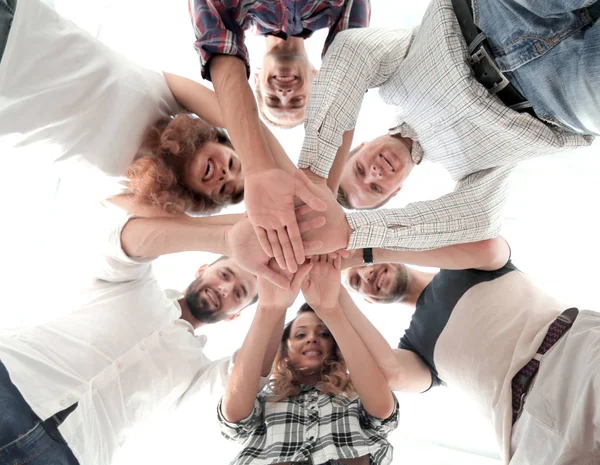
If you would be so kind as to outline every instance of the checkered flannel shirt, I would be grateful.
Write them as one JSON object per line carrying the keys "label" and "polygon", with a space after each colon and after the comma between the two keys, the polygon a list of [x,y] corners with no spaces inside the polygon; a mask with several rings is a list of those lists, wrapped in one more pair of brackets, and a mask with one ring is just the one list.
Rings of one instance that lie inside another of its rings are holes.
{"label": "checkered flannel shirt", "polygon": [[384,102],[397,107],[397,116],[388,132],[413,139],[413,161],[419,163],[423,159],[441,164],[457,182],[454,192],[434,200],[413,203],[403,208],[353,212],[346,215],[353,231],[347,248],[378,247],[401,250],[424,250],[494,237],[499,233],[508,188],[507,179],[516,162],[538,156],[551,154],[591,144],[593,138],[568,132],[544,123],[528,114],[512,111],[475,80],[467,63],[467,48],[449,0],[433,0],[419,27],[414,30],[366,29],[341,32],[331,45],[312,88],[307,110],[306,132],[298,167],[311,169],[317,175],[327,177],[344,132],[354,128],[365,90],[377,87]]}
{"label": "checkered flannel shirt", "polygon": [[247,48],[244,43],[244,31],[254,26],[257,34],[272,35],[285,39],[292,36],[306,38],[319,29],[329,28],[329,33],[323,50],[324,54],[338,32],[352,28],[360,28],[368,26],[370,17],[370,0],[331,0],[327,1],[289,0],[265,0],[261,1],[251,0],[230,0],[226,1],[208,0],[189,0],[189,8],[196,38],[194,46],[199,53],[203,78],[210,80],[210,73],[207,64],[214,54],[236,55],[246,63],[248,77],[250,72]]}
{"label": "checkered flannel shirt", "polygon": [[354,458],[370,455],[370,465],[386,465],[391,463],[393,449],[385,437],[398,426],[399,406],[395,397],[395,408],[390,417],[384,420],[377,419],[366,411],[357,395],[335,397],[320,393],[314,386],[304,386],[298,396],[277,402],[268,401],[272,395],[267,388],[258,394],[252,413],[245,419],[237,423],[227,422],[223,417],[220,403],[218,407],[218,415],[223,434],[226,438],[243,443],[244,447],[230,465],[263,465],[286,462],[308,462],[318,464],[324,463],[329,460]]}

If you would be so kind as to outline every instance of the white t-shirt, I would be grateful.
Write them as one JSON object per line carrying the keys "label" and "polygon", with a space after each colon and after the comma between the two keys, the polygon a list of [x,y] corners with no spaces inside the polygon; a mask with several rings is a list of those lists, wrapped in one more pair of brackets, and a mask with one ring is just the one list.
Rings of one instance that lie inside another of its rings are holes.
{"label": "white t-shirt", "polygon": [[105,215],[117,215],[107,223],[108,232],[96,230],[104,240],[104,252],[94,264],[95,278],[80,296],[80,300],[72,312],[45,324],[0,332],[0,359],[7,368],[13,382],[34,411],[43,420],[77,402],[78,406],[61,426],[60,431],[82,465],[109,465],[116,453],[136,427],[156,413],[165,413],[173,409],[185,393],[200,392],[205,396],[211,391],[214,399],[221,395],[228,378],[232,360],[228,357],[212,362],[203,354],[207,336],[197,336],[189,323],[181,319],[180,293],[163,290],[153,276],[151,261],[133,260],[122,251],[120,239],[121,230],[130,218],[114,208]]}
{"label": "white t-shirt", "polygon": [[4,55],[0,64],[0,167],[14,171],[20,168],[35,169],[47,169],[49,163],[57,161],[66,162],[61,168],[83,167],[113,176],[121,176],[134,157],[147,127],[162,117],[177,113],[180,109],[169,90],[162,73],[144,68],[117,53],[39,0],[19,0]]}

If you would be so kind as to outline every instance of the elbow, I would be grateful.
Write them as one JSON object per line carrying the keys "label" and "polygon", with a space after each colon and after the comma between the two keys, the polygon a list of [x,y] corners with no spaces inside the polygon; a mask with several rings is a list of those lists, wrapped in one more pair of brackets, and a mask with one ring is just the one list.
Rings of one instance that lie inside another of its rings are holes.
{"label": "elbow", "polygon": [[369,408],[369,413],[374,417],[380,420],[384,420],[389,418],[393,413],[395,409],[395,402],[394,397],[390,391],[388,391],[387,394],[381,397],[381,401],[376,403]]}
{"label": "elbow", "polygon": [[237,406],[231,404],[231,402],[227,402],[224,400],[221,408],[221,412],[225,420],[230,423],[238,423],[247,418],[250,412],[244,412]]}
{"label": "elbow", "polygon": [[509,258],[509,251],[507,243],[502,237],[499,236],[492,239],[490,239],[478,242],[477,253],[480,259],[480,264],[477,268],[490,271],[502,268],[507,262]]}

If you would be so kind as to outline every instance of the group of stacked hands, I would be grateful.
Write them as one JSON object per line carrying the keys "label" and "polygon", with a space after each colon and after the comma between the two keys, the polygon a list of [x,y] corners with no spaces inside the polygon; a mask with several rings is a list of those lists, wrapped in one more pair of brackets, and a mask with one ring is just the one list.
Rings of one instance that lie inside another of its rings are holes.
{"label": "group of stacked hands", "polygon": [[[156,73],[131,63],[37,0],[0,0],[0,143],[9,163],[22,163],[23,153],[42,152],[49,142],[62,149],[49,158],[82,161],[109,175],[126,175],[126,185],[102,203],[93,250],[99,255],[86,300],[73,311],[45,324],[0,333],[0,463],[111,464],[130,432],[160,409],[182,406],[206,385],[225,387],[216,412],[224,436],[244,444],[232,464],[311,464],[382,465],[392,463],[392,447],[386,437],[399,423],[399,404],[393,392],[422,392],[447,382],[464,390],[491,422],[504,464],[600,464],[600,350],[600,314],[569,308],[536,288],[512,263],[508,244],[499,236],[509,174],[519,160],[590,145],[600,130],[600,88],[592,83],[600,73],[600,3],[594,0],[533,4],[525,0],[432,0],[419,28],[411,30],[369,29],[369,0],[232,2],[189,0],[203,78],[213,81],[214,92],[194,81],[168,73]],[[457,183],[454,191],[440,198],[393,209],[378,209],[399,191],[411,171],[424,159],[441,164]],[[193,332],[200,326],[231,319],[258,299],[258,306],[242,347],[226,360],[209,361],[202,351],[206,340]],[[184,293],[165,292],[156,281],[151,264],[157,256],[184,251],[203,251],[224,255],[214,263],[202,266]],[[346,286],[378,303],[403,303],[416,309],[397,350],[391,348],[341,284],[343,274]],[[377,87],[384,102],[397,107],[397,116],[386,134],[350,149],[364,92]],[[305,137],[297,168],[264,122],[284,129],[304,123]],[[244,32],[252,27],[264,37],[266,50],[252,87]],[[305,41],[317,29],[328,29],[321,68],[317,73],[306,56]],[[286,311],[301,290],[306,301],[294,319],[284,325]],[[207,216],[244,199],[246,214]],[[440,267],[439,273],[422,272],[405,264]]]}

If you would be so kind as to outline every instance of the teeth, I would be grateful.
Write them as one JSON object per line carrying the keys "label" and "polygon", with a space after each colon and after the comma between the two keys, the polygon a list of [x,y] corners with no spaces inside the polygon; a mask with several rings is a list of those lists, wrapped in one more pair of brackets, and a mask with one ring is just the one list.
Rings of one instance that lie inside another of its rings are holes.
{"label": "teeth", "polygon": [[394,167],[393,166],[382,154],[381,157],[387,165],[388,166],[390,170],[394,171]]}
{"label": "teeth", "polygon": [[305,352],[305,355],[321,355],[321,352],[319,351],[309,351]]}
{"label": "teeth", "polygon": [[295,76],[278,76],[275,78],[279,81],[284,82],[291,82],[295,80]]}
{"label": "teeth", "polygon": [[384,274],[382,272],[382,274],[378,280],[377,281],[376,285],[379,291],[380,288],[381,289],[383,282],[384,278]]}
{"label": "teeth", "polygon": [[211,176],[213,172],[214,168],[212,163],[210,159],[207,163],[207,167],[205,175],[203,179],[204,181],[208,180]]}

